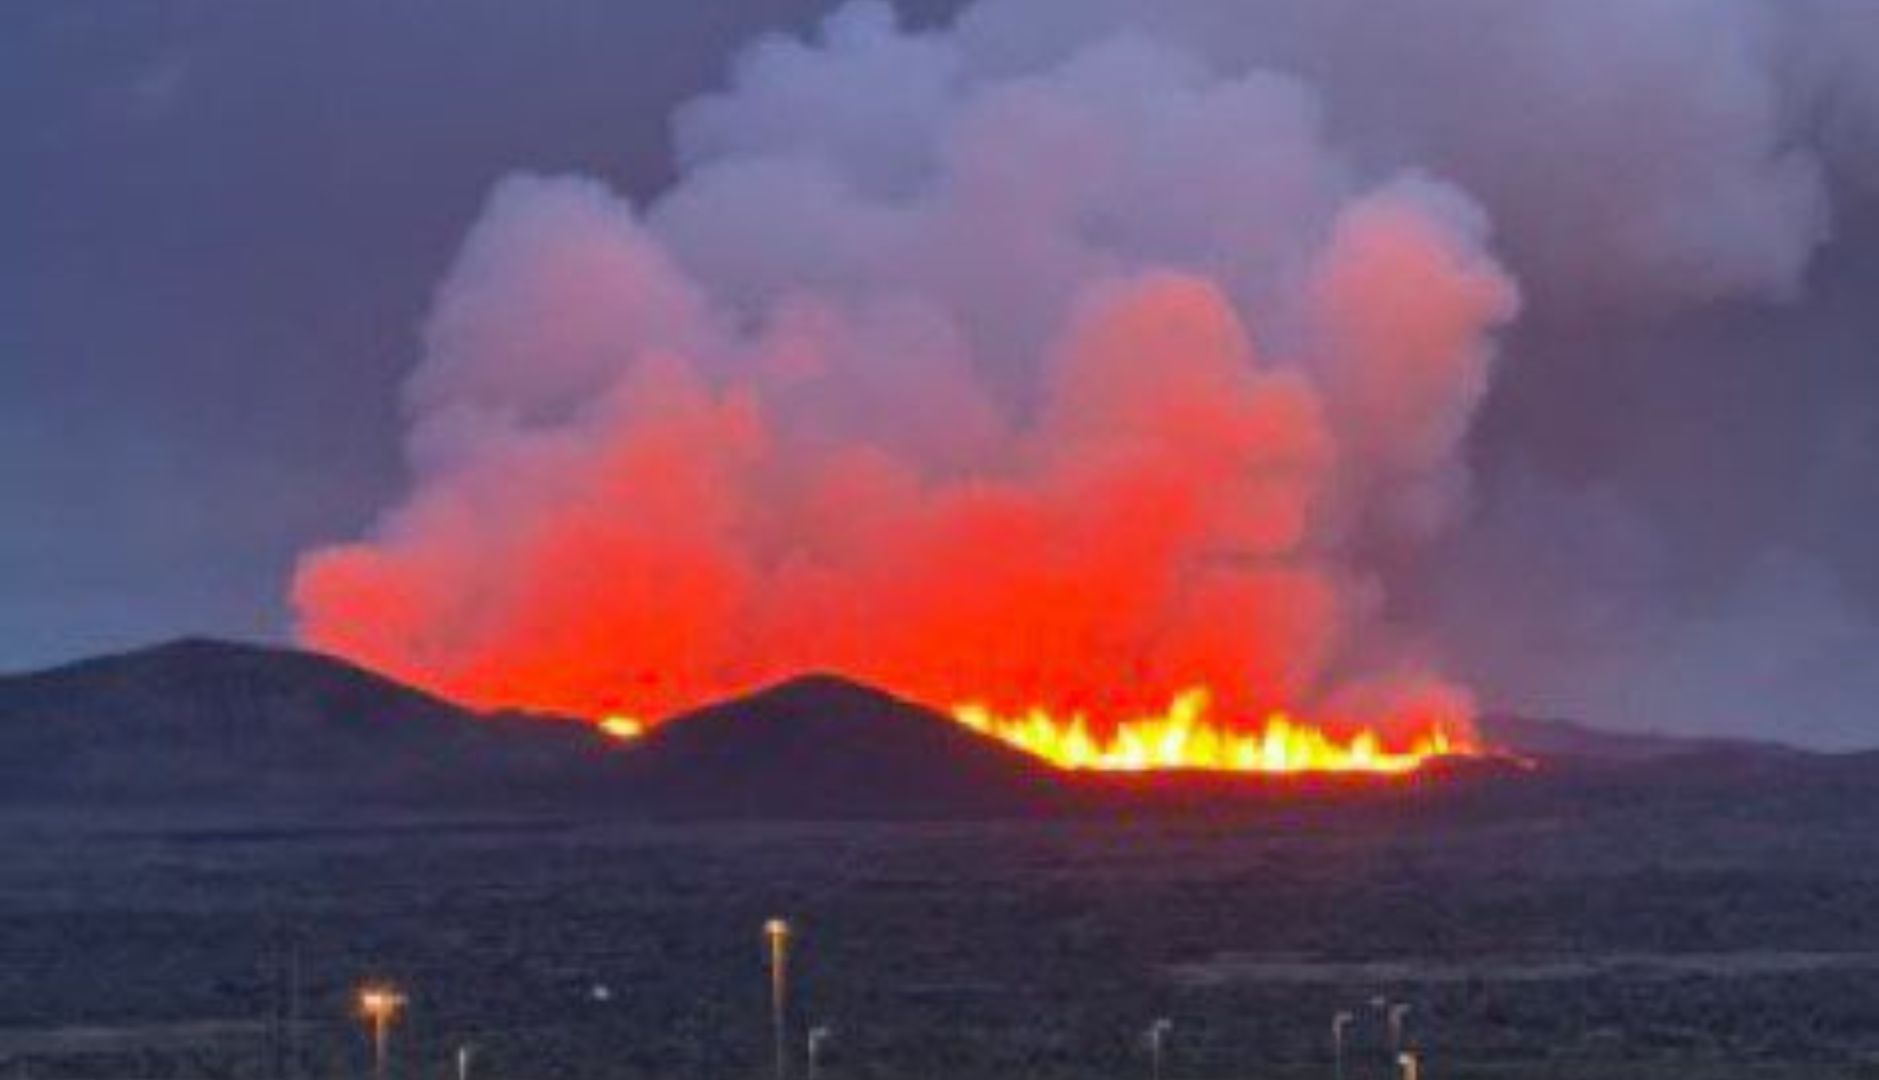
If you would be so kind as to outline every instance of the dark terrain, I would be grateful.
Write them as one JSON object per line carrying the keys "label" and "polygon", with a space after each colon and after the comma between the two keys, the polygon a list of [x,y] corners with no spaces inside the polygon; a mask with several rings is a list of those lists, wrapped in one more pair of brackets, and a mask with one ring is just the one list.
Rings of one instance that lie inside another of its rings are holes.
{"label": "dark terrain", "polygon": [[595,749],[603,742],[587,725],[563,719],[474,713],[331,658],[295,651],[192,639],[0,679],[0,812],[68,811],[109,816],[130,815],[147,824],[154,817],[295,821],[467,813],[482,807],[512,811],[547,805],[572,807],[605,790]]}
{"label": "dark terrain", "polygon": [[358,1076],[366,1059],[347,993],[366,976],[394,977],[414,998],[394,1041],[401,1077],[446,1077],[455,1045],[476,1044],[475,1076],[759,1076],[768,1042],[761,920],[783,913],[798,927],[793,1046],[810,1022],[834,1026],[824,1077],[1146,1077],[1138,1035],[1155,1016],[1173,1018],[1168,1077],[1329,1077],[1329,1017],[1350,1007],[1352,1080],[1381,1076],[1376,994],[1413,1002],[1408,1034],[1432,1077],[1689,1078],[1879,1076],[1879,897],[1879,770],[1869,758],[1607,736],[1588,729],[1506,720],[1490,734],[1534,754],[1538,733],[1555,740],[1536,769],[1456,766],[1395,784],[1068,781],[882,694],[819,678],[690,717],[629,752],[568,723],[475,716],[351,668],[302,654],[194,642],[0,682],[0,1077]]}

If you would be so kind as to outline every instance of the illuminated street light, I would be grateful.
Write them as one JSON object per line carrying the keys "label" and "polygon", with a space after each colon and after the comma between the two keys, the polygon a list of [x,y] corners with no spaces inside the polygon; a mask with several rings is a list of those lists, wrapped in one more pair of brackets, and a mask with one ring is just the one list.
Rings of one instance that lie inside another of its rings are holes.
{"label": "illuminated street light", "polygon": [[474,1048],[471,1044],[465,1043],[457,1047],[455,1056],[456,1068],[456,1080],[469,1080]]}
{"label": "illuminated street light", "polygon": [[388,1063],[388,1042],[390,1029],[398,1013],[407,1003],[406,995],[387,985],[367,985],[358,992],[358,1007],[369,1028],[373,1046],[374,1080],[386,1080]]}
{"label": "illuminated street light", "polygon": [[1419,1080],[1419,1063],[1416,1055],[1412,1052],[1400,1052],[1395,1059],[1399,1069],[1399,1080]]}
{"label": "illuminated street light", "polygon": [[1345,1032],[1354,1020],[1353,1014],[1346,1010],[1341,1010],[1332,1017],[1332,1036],[1334,1067],[1334,1080],[1345,1080]]}
{"label": "illuminated street light", "polygon": [[1164,1017],[1156,1019],[1145,1032],[1145,1039],[1149,1051],[1151,1066],[1151,1080],[1161,1080],[1165,1041],[1173,1026],[1172,1020]]}
{"label": "illuminated street light", "polygon": [[765,922],[763,932],[767,944],[771,979],[771,998],[775,1080],[787,1080],[787,1049],[786,1006],[788,945],[791,928],[784,919],[773,917]]}
{"label": "illuminated street light", "polygon": [[806,1073],[807,1080],[818,1080],[822,1046],[832,1034],[832,1029],[824,1025],[817,1025],[810,1029],[807,1036]]}
{"label": "illuminated street light", "polygon": [[1388,1007],[1387,1018],[1390,1054],[1399,1056],[1403,1050],[1404,1024],[1405,1018],[1412,1008],[1408,1003],[1395,1003]]}

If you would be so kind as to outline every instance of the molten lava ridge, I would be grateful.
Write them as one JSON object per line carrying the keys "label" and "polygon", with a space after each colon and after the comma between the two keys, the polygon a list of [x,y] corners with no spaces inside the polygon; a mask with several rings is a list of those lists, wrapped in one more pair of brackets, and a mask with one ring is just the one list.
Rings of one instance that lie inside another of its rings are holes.
{"label": "molten lava ridge", "polygon": [[[1439,758],[1484,756],[1485,751],[1467,720],[1448,715],[1391,720],[1386,730],[1373,726],[1332,727],[1303,722],[1276,711],[1252,728],[1211,718],[1212,696],[1204,686],[1178,692],[1163,713],[1131,717],[1110,725],[1094,723],[1082,713],[1059,715],[1039,706],[1015,715],[1002,715],[984,705],[970,702],[953,707],[949,716],[960,725],[1063,769],[1129,772],[1183,770],[1261,774],[1340,773],[1382,775],[1406,775]],[[610,715],[597,722],[600,732],[623,741],[635,741],[652,726],[625,715]]]}
{"label": "molten lava ridge", "polygon": [[1375,728],[1360,727],[1344,735],[1273,712],[1253,729],[1225,724],[1208,717],[1212,697],[1204,687],[1181,691],[1162,714],[1129,718],[1102,731],[1081,714],[1058,716],[1038,707],[1016,716],[1002,716],[979,704],[961,704],[951,711],[957,722],[1063,768],[1113,771],[1198,770],[1272,774],[1331,773],[1407,774],[1436,758],[1479,755],[1482,751],[1470,726],[1450,720],[1427,720],[1408,727],[1408,734],[1387,738]]}

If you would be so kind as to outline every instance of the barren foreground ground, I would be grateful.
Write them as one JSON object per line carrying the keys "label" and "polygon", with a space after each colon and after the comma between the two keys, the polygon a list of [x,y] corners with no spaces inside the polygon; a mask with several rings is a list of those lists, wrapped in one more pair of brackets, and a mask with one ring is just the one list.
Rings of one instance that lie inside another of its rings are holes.
{"label": "barren foreground ground", "polygon": [[369,975],[396,980],[413,1001],[393,1040],[395,1077],[451,1076],[454,1047],[472,1043],[474,1077],[749,1077],[763,1073],[769,1041],[760,922],[779,913],[795,924],[791,1050],[811,1023],[830,1026],[823,1077],[1147,1077],[1139,1033],[1158,1015],[1172,1018],[1166,1077],[1330,1077],[1330,1016],[1351,1008],[1350,1077],[1380,1076],[1383,1034],[1372,996],[1409,1001],[1408,1040],[1422,1049],[1425,1076],[1613,1079],[1879,1076],[1860,1062],[1879,1051],[1879,835],[1859,813],[1833,821],[1754,821],[1720,806],[1638,816],[1618,808],[1501,823],[1413,820],[1379,811],[1333,820],[1022,825],[547,825],[245,833],[6,827],[0,834],[0,1077],[356,1076],[366,1069],[366,1048],[347,991]]}

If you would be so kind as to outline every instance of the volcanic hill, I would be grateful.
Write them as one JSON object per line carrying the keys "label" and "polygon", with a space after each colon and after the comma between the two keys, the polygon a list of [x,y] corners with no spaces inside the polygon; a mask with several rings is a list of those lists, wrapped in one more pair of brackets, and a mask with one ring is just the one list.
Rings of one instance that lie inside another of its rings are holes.
{"label": "volcanic hill", "polygon": [[653,812],[714,815],[849,817],[978,817],[1041,811],[1063,803],[1063,775],[1028,755],[973,732],[931,710],[835,676],[809,675],[674,718],[647,735],[620,761],[630,802]]}
{"label": "volcanic hill", "polygon": [[1785,803],[1853,797],[1879,772],[1879,759],[1862,755],[1825,756],[1751,743],[1709,743],[1607,733],[1575,724],[1491,717],[1482,724],[1489,743],[1542,760],[1535,770],[1502,761],[1452,761],[1407,778],[1064,773],[928,709],[830,675],[809,675],[675,718],[640,739],[622,743],[575,719],[471,711],[333,658],[296,650],[192,639],[0,679],[0,810],[13,815],[82,815],[103,820],[334,823],[509,817],[606,818],[940,819],[1159,813],[1228,813],[1404,799],[1489,815],[1555,812],[1587,797],[1637,803],[1736,797],[1746,792]]}
{"label": "volcanic hill", "polygon": [[116,820],[157,813],[181,819],[346,822],[437,816],[927,818],[999,816],[1047,810],[1060,786],[1058,773],[937,713],[832,676],[807,676],[673,720],[629,744],[569,718],[472,711],[329,656],[289,649],[188,639],[0,679],[0,810],[89,814]]}
{"label": "volcanic hill", "polygon": [[602,792],[601,737],[584,723],[512,714],[479,715],[326,655],[195,638],[0,679],[0,807],[82,809],[113,817],[147,812],[268,819],[340,819],[391,813],[565,805]]}

